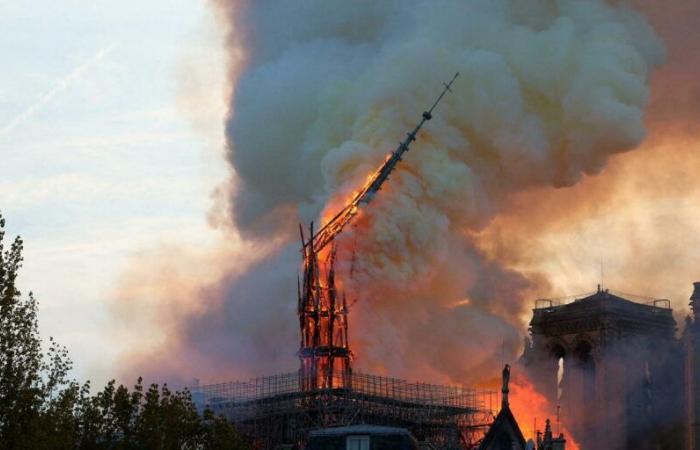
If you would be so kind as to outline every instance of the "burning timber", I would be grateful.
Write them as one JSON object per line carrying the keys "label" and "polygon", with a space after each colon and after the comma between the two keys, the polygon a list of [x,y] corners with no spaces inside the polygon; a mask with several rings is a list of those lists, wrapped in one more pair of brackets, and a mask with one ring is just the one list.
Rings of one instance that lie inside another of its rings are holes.
{"label": "burning timber", "polygon": [[[352,355],[349,346],[347,334],[347,304],[344,296],[339,296],[336,287],[334,266],[336,258],[335,239],[353,219],[363,205],[369,204],[381,188],[416,138],[423,125],[432,118],[432,113],[460,73],[456,73],[449,83],[444,83],[444,88],[429,110],[423,112],[421,119],[415,127],[372,175],[364,185],[342,209],[337,213],[315,234],[311,223],[308,241],[300,227],[303,258],[303,283],[298,290],[298,311],[301,341],[298,354],[301,362],[300,371],[304,388],[311,390],[338,387],[350,387],[351,368],[350,363]],[[319,255],[330,246],[330,250],[322,264]]]}

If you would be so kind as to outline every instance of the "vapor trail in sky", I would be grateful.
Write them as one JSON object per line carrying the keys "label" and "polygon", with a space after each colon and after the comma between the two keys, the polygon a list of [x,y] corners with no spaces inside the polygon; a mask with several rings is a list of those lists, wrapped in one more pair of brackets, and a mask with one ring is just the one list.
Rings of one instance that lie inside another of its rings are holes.
{"label": "vapor trail in sky", "polygon": [[34,114],[42,109],[52,101],[56,95],[65,90],[69,85],[80,77],[85,71],[111,53],[115,47],[114,44],[107,47],[100,49],[94,56],[75,68],[67,75],[63,78],[57,81],[53,87],[37,101],[31,105],[0,129],[0,136],[6,135],[13,131],[18,126],[31,118]]}

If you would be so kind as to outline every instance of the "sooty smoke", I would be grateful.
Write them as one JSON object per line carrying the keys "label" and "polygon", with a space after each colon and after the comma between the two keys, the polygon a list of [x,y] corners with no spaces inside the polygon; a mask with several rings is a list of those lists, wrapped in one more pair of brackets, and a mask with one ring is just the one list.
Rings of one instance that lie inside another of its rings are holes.
{"label": "sooty smoke", "polygon": [[[227,129],[229,159],[237,180],[230,204],[233,223],[246,239],[264,241],[270,234],[291,236],[297,221],[307,222],[336,210],[412,126],[437,93],[441,82],[459,70],[460,78],[397,172],[339,240],[339,267],[345,291],[352,300],[351,335],[359,366],[409,376],[413,373],[458,381],[475,381],[481,369],[495,371],[505,350],[509,357],[519,344],[521,317],[535,292],[547,291],[547,281],[539,274],[519,273],[484,255],[472,236],[507,207],[510,195],[544,186],[572,186],[585,174],[599,174],[611,155],[635,148],[644,138],[643,115],[649,96],[647,81],[651,69],[663,59],[663,48],[642,16],[624,5],[595,1],[530,1],[360,2],[218,2],[231,27],[230,49],[243,53],[243,69],[235,76]],[[286,352],[293,354],[296,341],[292,308],[295,291],[293,274],[299,263],[291,257],[264,262],[265,270],[252,269],[231,282],[221,314],[229,341],[220,348],[248,363],[250,351],[265,360],[274,346],[248,337],[241,321],[288,336]],[[290,255],[298,244],[291,237],[282,253]],[[203,322],[192,324],[192,330],[207,329]]]}
{"label": "sooty smoke", "polygon": [[461,75],[384,189],[339,238],[339,269],[343,288],[352,303],[350,337],[357,368],[434,381],[483,382],[485,374],[498,374],[503,358],[512,359],[520,346],[524,318],[532,299],[550,289],[544,274],[519,271],[509,265],[508,247],[495,254],[484,249],[495,244],[474,236],[495,218],[511,209],[511,197],[539,188],[573,186],[585,175],[599,174],[611,156],[634,148],[644,139],[643,113],[649,97],[647,78],[663,57],[663,48],[643,17],[623,4],[574,0],[532,0],[297,2],[216,0],[217,10],[231,28],[227,44],[232,58],[230,111],[226,122],[227,156],[234,174],[229,199],[230,222],[245,242],[238,254],[227,255],[225,265],[235,269],[212,285],[199,288],[196,311],[178,319],[171,345],[178,346],[181,362],[200,376],[210,379],[294,370],[298,336],[296,316],[296,274],[300,261],[295,227],[335,211],[415,123],[440,90],[442,82],[458,71]]}

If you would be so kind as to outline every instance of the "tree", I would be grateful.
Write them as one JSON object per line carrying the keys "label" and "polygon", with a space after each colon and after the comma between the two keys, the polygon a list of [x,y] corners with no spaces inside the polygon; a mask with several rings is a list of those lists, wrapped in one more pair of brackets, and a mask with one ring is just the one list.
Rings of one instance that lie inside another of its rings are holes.
{"label": "tree", "polygon": [[0,449],[25,449],[57,448],[55,442],[49,447],[46,439],[58,437],[57,433],[71,431],[73,427],[72,407],[77,389],[77,383],[68,381],[67,376],[72,367],[65,348],[58,346],[51,338],[47,354],[42,353],[37,320],[37,303],[31,292],[27,297],[23,297],[16,284],[19,270],[22,264],[23,241],[18,236],[6,249],[5,242],[5,220],[0,214]]}
{"label": "tree", "polygon": [[67,377],[73,366],[66,349],[49,337],[47,352],[43,352],[37,319],[38,306],[33,294],[23,297],[16,284],[22,261],[23,241],[18,237],[5,248],[5,219],[0,214],[0,450],[244,450],[249,448],[231,424],[222,417],[216,417],[208,410],[200,417],[188,390],[173,392],[165,385],[152,384],[145,393],[140,377],[132,391],[112,380],[98,394],[92,395],[89,381],[82,385]]}
{"label": "tree", "polygon": [[158,384],[152,384],[145,392],[140,378],[131,392],[122,385],[115,388],[115,381],[110,381],[105,388],[94,396],[84,396],[77,414],[80,431],[78,435],[79,441],[74,448],[82,450],[100,450],[104,449],[127,450],[168,450],[172,449],[189,450],[247,450],[249,446],[228,421],[221,416],[216,416],[207,409],[200,417],[188,390],[173,392],[165,385],[159,388]]}
{"label": "tree", "polygon": [[249,448],[249,444],[245,442],[234,427],[222,416],[216,416],[211,410],[206,409],[203,415],[205,430],[203,437],[203,448],[215,450],[241,450]]}

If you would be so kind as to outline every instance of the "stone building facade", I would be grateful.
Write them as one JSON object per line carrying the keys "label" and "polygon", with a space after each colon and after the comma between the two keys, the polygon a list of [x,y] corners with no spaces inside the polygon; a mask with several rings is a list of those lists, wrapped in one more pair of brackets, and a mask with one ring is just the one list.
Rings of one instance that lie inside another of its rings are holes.
{"label": "stone building facade", "polygon": [[[540,392],[546,395],[552,404],[561,406],[562,419],[583,450],[596,449],[618,450],[631,449],[647,450],[693,448],[688,446],[688,422],[697,427],[694,416],[688,420],[688,405],[700,405],[692,382],[700,372],[700,320],[693,320],[682,346],[676,336],[677,327],[668,301],[662,300],[639,303],[599,288],[595,293],[559,306],[551,301],[537,304],[530,325],[530,339],[523,355],[523,362],[529,377]],[[696,298],[700,302],[700,289],[696,283]],[[693,361],[687,371],[686,361]],[[688,359],[684,352],[694,355]],[[693,400],[684,404],[684,398]]]}

